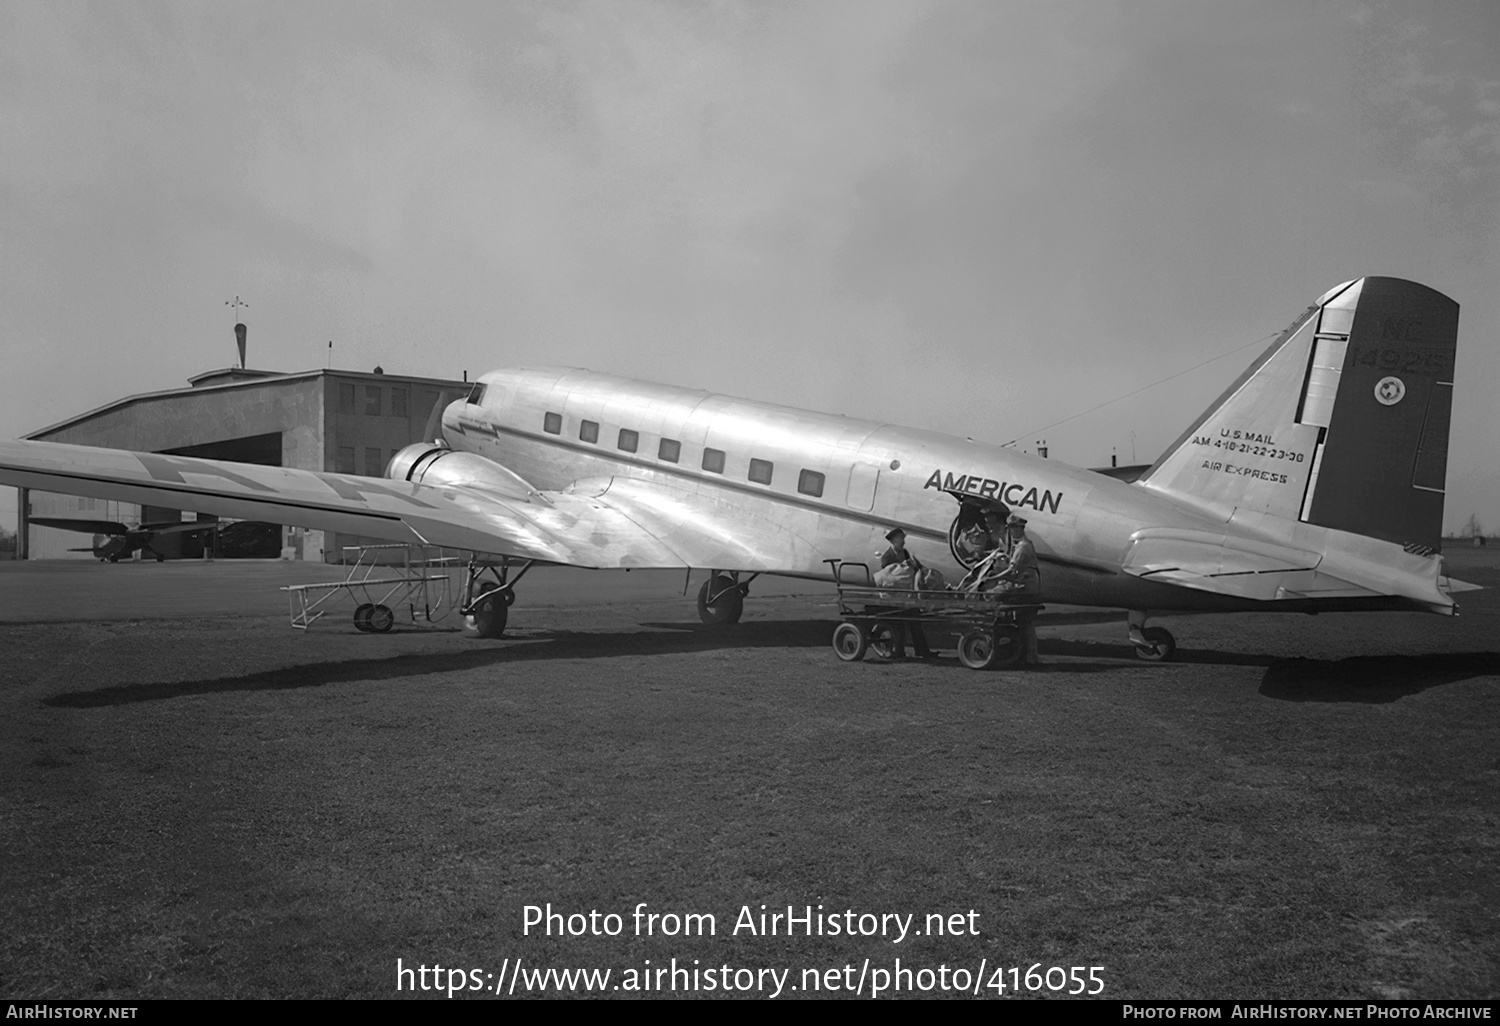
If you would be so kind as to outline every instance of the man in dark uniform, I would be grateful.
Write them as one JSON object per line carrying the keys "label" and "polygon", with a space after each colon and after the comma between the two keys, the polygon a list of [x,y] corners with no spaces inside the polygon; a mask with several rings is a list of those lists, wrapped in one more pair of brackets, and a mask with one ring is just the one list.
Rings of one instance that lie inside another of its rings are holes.
{"label": "man in dark uniform", "polygon": [[[1003,588],[1012,601],[1041,602],[1041,591],[1039,565],[1033,544],[1025,535],[1027,520],[1013,513],[1006,521],[1009,554],[1006,567],[996,577],[998,588]],[[1039,662],[1034,617],[1027,616],[1022,619],[1026,663],[1035,664]]]}
{"label": "man in dark uniform", "polygon": [[[903,529],[896,527],[887,532],[885,536],[891,545],[882,555],[880,561],[881,568],[905,564],[912,570],[914,579],[919,576],[924,568],[918,559],[905,549],[905,533]],[[911,622],[907,624],[914,653],[919,659],[937,659],[937,654],[930,649],[924,631],[918,622]],[[905,640],[900,638],[895,658],[905,658]]]}

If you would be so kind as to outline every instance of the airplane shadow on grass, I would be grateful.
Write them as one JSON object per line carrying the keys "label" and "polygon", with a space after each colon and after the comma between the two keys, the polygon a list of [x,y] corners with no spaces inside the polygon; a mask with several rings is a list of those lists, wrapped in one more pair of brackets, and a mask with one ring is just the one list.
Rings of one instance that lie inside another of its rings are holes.
{"label": "airplane shadow on grass", "polygon": [[[680,654],[745,648],[805,649],[828,648],[835,621],[825,620],[749,621],[728,629],[687,622],[640,624],[645,630],[605,632],[530,629],[494,642],[476,642],[472,650],[305,663],[241,675],[172,682],[144,682],[52,695],[42,700],[45,705],[61,708],[94,708],[229,692],[285,690],[451,673],[534,660],[587,659]],[[1173,664],[1267,666],[1260,693],[1283,700],[1387,702],[1441,684],[1500,672],[1500,653],[1482,653],[1352,658],[1335,662],[1199,649],[1179,650]],[[1131,646],[1044,638],[1039,649],[1043,657],[1066,656],[1070,660],[1017,671],[1029,675],[1076,674],[1146,670],[1158,665],[1136,660]],[[969,674],[949,654],[932,669]]]}
{"label": "airplane shadow on grass", "polygon": [[1386,703],[1436,687],[1474,678],[1500,676],[1500,652],[1462,652],[1416,655],[1360,656],[1337,660],[1296,658],[1276,660],[1270,664],[1262,681],[1260,693],[1269,698],[1298,702],[1323,702]]}

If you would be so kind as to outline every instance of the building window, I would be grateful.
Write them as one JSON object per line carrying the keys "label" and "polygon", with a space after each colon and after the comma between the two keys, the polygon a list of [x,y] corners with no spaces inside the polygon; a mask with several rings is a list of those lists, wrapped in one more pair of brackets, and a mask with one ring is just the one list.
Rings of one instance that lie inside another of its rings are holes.
{"label": "building window", "polygon": [[580,425],[579,438],[583,441],[590,443],[597,443],[598,437],[599,427],[598,423],[588,420],[583,420]]}
{"label": "building window", "polygon": [[662,438],[659,445],[658,458],[664,461],[678,463],[680,459],[681,443],[676,439]]}
{"label": "building window", "polygon": [[758,459],[751,458],[749,468],[749,480],[755,483],[771,485],[774,466],[772,462]]}
{"label": "building window", "polygon": [[355,414],[356,391],[352,383],[340,383],[338,395],[338,412],[342,414]]}
{"label": "building window", "polygon": [[335,472],[342,474],[355,474],[355,448],[341,446],[336,449]]}
{"label": "building window", "polygon": [[619,431],[618,446],[620,450],[633,453],[637,452],[639,443],[639,435],[637,431],[623,428]]}
{"label": "building window", "polygon": [[799,475],[798,489],[800,493],[816,497],[822,497],[824,488],[825,475],[819,472],[803,469]]}
{"label": "building window", "polygon": [[380,448],[365,448],[365,475],[373,477],[383,476],[384,465]]}
{"label": "building window", "polygon": [[378,386],[371,385],[366,387],[365,415],[369,416],[381,416],[381,388]]}
{"label": "building window", "polygon": [[407,402],[407,389],[393,387],[391,391],[391,415],[397,417],[408,417]]}
{"label": "building window", "polygon": [[546,412],[544,418],[544,431],[553,434],[561,434],[562,419],[560,414],[551,412]]}
{"label": "building window", "polygon": [[705,448],[702,461],[702,469],[712,472],[722,474],[725,466],[725,452],[714,448]]}

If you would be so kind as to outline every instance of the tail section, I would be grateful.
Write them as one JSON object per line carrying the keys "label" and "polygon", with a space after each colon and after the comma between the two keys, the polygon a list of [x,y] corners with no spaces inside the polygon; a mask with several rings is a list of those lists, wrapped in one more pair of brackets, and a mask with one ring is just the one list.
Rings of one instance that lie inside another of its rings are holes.
{"label": "tail section", "polygon": [[1333,289],[1296,320],[1143,476],[1140,484],[1232,515],[1236,509],[1258,512],[1411,546],[1437,547],[1440,541],[1459,305],[1432,289],[1401,279],[1368,276]]}

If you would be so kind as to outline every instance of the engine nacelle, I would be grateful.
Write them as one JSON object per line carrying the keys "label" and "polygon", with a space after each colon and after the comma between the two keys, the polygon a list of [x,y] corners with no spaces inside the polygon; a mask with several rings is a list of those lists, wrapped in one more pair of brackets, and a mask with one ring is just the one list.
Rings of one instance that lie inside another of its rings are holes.
{"label": "engine nacelle", "polygon": [[394,480],[404,480],[432,487],[449,486],[476,489],[500,495],[506,498],[531,503],[551,504],[532,485],[506,467],[477,454],[452,450],[445,445],[432,443],[416,443],[407,446],[397,452],[388,465],[387,476]]}

